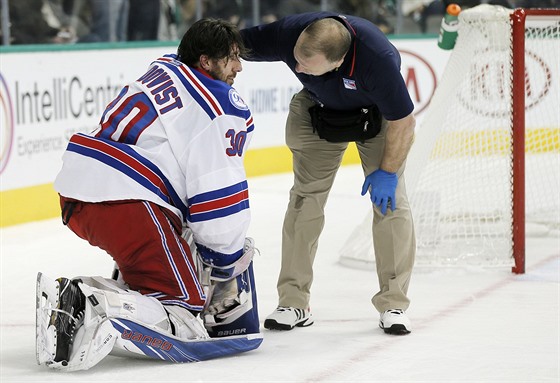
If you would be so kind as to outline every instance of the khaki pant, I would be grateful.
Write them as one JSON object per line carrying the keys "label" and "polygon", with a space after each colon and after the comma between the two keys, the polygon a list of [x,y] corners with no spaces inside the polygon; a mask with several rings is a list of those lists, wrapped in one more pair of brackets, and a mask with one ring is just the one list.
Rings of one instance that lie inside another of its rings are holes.
{"label": "khaki pant", "polygon": [[[337,171],[348,143],[331,143],[319,138],[313,131],[308,110],[314,104],[306,90],[302,90],[292,99],[286,126],[286,142],[293,154],[294,184],[290,192],[290,198],[283,226],[282,263],[277,286],[279,295],[279,305],[305,309],[309,306],[310,290],[313,279],[313,266],[320,234],[324,226],[324,208]],[[388,211],[386,216],[382,215],[377,207],[373,205],[374,215],[372,228],[377,269],[380,291],[372,297],[372,303],[379,312],[399,308],[405,310],[409,307],[409,300],[406,296],[413,267],[415,254],[415,237],[412,219],[404,183],[404,165],[398,172],[399,180],[396,192],[397,207],[396,211]],[[357,145],[364,173],[369,174],[378,168],[383,154],[387,124],[385,120],[381,132],[375,137]]]}

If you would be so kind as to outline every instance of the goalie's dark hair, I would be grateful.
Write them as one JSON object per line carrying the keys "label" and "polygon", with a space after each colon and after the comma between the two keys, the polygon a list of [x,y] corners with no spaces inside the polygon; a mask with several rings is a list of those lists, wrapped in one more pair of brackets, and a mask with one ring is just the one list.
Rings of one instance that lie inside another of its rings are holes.
{"label": "goalie's dark hair", "polygon": [[184,35],[178,48],[177,54],[179,60],[189,66],[198,66],[200,55],[206,55],[212,59],[219,59],[228,58],[231,54],[234,47],[239,48],[239,56],[243,56],[248,53],[244,45],[243,40],[236,26],[230,22],[220,19],[205,18],[197,21],[190,27]]}

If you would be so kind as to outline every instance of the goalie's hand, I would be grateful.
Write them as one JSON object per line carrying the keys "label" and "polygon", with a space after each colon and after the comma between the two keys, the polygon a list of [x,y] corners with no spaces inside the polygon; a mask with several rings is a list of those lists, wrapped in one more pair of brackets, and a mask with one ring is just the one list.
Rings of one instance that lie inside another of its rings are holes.
{"label": "goalie's hand", "polygon": [[366,194],[369,189],[370,193],[370,197],[373,204],[377,205],[380,209],[382,214],[386,215],[389,200],[391,204],[391,210],[396,210],[396,200],[395,195],[398,179],[396,173],[392,173],[379,169],[366,176],[361,193],[362,196]]}

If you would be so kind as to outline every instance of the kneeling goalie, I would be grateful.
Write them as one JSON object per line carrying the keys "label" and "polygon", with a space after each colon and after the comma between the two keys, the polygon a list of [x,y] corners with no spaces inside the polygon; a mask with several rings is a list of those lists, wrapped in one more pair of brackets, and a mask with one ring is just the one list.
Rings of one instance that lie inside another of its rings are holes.
{"label": "kneeling goalie", "polygon": [[241,36],[234,25],[223,20],[203,19],[193,24],[185,34],[176,54],[165,55],[152,62],[146,73],[127,85],[107,107],[96,130],[90,134],[78,133],[72,136],[63,157],[63,166],[55,181],[55,188],[60,195],[63,221],[75,234],[107,252],[117,264],[114,278],[88,277],[50,279],[40,272],[37,279],[37,361],[49,367],[68,371],[89,369],[110,353],[133,355],[176,362],[191,362],[235,354],[257,348],[261,342],[253,268],[254,242],[246,236],[250,220],[248,189],[243,160],[254,129],[252,114],[232,85],[237,73],[242,69],[239,57],[246,53]]}
{"label": "kneeling goalie", "polygon": [[120,278],[118,268],[113,275],[118,280],[99,277],[60,278],[53,280],[39,272],[37,280],[37,362],[52,368],[69,371],[90,369],[110,353],[115,355],[145,357],[181,363],[200,361],[239,353],[255,349],[262,343],[262,336],[259,331],[259,322],[252,265],[252,258],[255,250],[252,239],[247,238],[243,256],[232,265],[225,267],[210,266],[199,256],[198,268],[200,280],[210,281],[202,286],[209,296],[208,303],[200,314],[181,305],[170,302],[161,302],[154,298],[129,289]]}

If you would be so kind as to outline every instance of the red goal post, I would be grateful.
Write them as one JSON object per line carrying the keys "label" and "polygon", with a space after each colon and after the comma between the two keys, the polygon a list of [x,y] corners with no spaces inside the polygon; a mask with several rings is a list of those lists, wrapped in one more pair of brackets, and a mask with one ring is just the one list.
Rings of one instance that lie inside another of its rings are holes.
{"label": "red goal post", "polygon": [[[525,238],[526,234],[525,227],[525,110],[526,87],[525,82],[525,49],[526,23],[527,17],[555,18],[560,24],[560,9],[517,9],[511,14],[512,30],[512,134],[512,157],[512,179],[513,205],[512,210],[513,258],[515,263],[511,270],[519,275],[525,273]],[[560,71],[560,62],[557,63],[557,71]],[[556,32],[558,33],[558,26]]]}
{"label": "red goal post", "polygon": [[[416,229],[417,245],[417,265],[439,266],[511,266],[514,273],[525,273],[525,235],[559,234],[560,226],[560,9],[507,9],[499,6],[481,5],[464,11],[459,16],[459,35],[436,91],[425,114],[418,127],[415,142],[407,160],[405,178]],[[351,266],[375,266],[371,231],[372,213],[351,234],[340,252],[340,263]]]}

